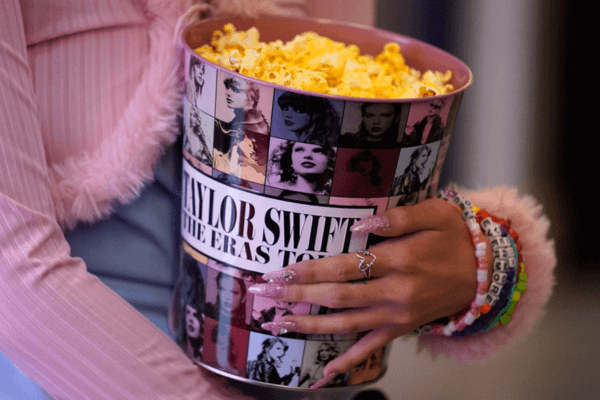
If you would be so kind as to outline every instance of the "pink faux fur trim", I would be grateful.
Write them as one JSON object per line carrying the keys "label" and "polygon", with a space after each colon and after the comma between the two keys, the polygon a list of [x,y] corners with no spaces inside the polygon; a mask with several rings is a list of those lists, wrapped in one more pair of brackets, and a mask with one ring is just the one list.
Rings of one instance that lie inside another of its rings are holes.
{"label": "pink faux fur trim", "polygon": [[60,165],[52,165],[50,169],[52,194],[56,209],[57,218],[64,226],[73,227],[79,220],[91,222],[110,214],[116,202],[126,203],[137,197],[145,184],[153,179],[153,169],[164,147],[174,142],[179,134],[178,119],[181,113],[182,76],[172,41],[174,21],[156,19],[149,28],[150,46],[148,66],[131,101],[113,133],[104,139],[100,146],[92,153],[69,159]]}
{"label": "pink faux fur trim", "polygon": [[[197,4],[197,10],[206,10],[210,13],[219,13],[247,15],[297,13],[303,1],[291,0],[275,2],[268,0],[244,0],[212,1],[208,7],[205,2],[182,0],[148,0],[147,13],[154,20],[149,27],[150,51],[148,66],[134,95],[116,129],[91,153],[75,158],[71,158],[60,164],[50,166],[51,191],[56,210],[57,220],[65,227],[72,228],[80,221],[93,222],[109,215],[117,203],[128,203],[137,197],[144,186],[153,179],[153,171],[163,149],[175,141],[180,132],[180,119],[182,111],[183,78],[181,53],[172,42],[177,20],[191,4]],[[189,15],[185,23],[193,22]]]}
{"label": "pink faux fur trim", "polygon": [[494,355],[502,348],[524,338],[539,320],[550,297],[554,283],[553,271],[556,264],[554,242],[548,239],[549,220],[542,214],[542,207],[530,196],[519,196],[516,189],[499,187],[475,191],[457,190],[475,204],[487,210],[493,215],[511,221],[511,226],[519,235],[519,240],[523,246],[522,254],[528,278],[526,291],[518,302],[518,306],[509,323],[484,334],[460,338],[429,335],[421,335],[419,339],[419,351],[426,348],[434,357],[443,354],[463,362],[482,360]]}

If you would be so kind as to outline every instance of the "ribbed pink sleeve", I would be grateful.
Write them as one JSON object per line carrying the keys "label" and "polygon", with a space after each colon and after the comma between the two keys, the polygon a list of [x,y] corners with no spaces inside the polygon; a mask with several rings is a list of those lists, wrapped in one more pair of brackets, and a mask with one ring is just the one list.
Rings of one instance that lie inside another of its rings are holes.
{"label": "ribbed pink sleeve", "polygon": [[50,193],[44,141],[27,54],[23,22],[19,1],[3,0],[0,4],[0,137],[0,350],[8,356],[30,377],[58,399],[221,399],[227,397],[224,388],[208,384],[203,375],[168,337],[129,305],[88,273],[82,260],[69,257],[69,248],[57,223]]}

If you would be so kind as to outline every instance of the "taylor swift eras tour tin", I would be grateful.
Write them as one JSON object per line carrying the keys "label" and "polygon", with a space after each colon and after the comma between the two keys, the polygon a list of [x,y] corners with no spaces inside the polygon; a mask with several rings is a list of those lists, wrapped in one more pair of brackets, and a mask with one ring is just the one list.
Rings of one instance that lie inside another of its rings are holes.
{"label": "taylor swift eras tour tin", "polygon": [[[171,320],[178,343],[195,362],[227,377],[268,385],[307,388],[320,379],[325,364],[351,347],[364,333],[343,335],[310,335],[291,333],[275,336],[260,326],[290,314],[323,314],[341,311],[317,305],[281,302],[251,295],[246,288],[262,281],[262,275],[298,261],[363,250],[374,243],[375,238],[351,233],[350,226],[361,218],[382,212],[394,206],[413,204],[435,193],[463,92],[471,83],[471,71],[458,59],[428,44],[386,31],[318,20],[281,18],[206,20],[186,29],[183,170],[180,280],[174,299]],[[200,57],[192,50],[209,42],[213,31],[221,29],[227,21],[242,29],[257,27],[263,40],[290,40],[298,33],[312,31],[346,43],[357,43],[365,54],[377,54],[386,42],[399,42],[407,64],[420,70],[452,71],[453,92],[439,96],[398,100],[365,99],[318,94],[263,82],[226,69]],[[374,381],[385,372],[387,351],[382,350],[329,384],[332,388]]]}

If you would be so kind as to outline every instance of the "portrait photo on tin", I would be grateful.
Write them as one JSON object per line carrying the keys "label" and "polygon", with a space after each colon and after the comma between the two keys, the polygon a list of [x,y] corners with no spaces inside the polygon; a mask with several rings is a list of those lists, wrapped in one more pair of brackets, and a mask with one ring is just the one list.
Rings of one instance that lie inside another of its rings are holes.
{"label": "portrait photo on tin", "polygon": [[207,289],[205,311],[206,316],[216,320],[223,324],[247,329],[250,320],[251,310],[251,301],[247,292],[247,287],[252,283],[245,280],[208,267],[207,274]]}
{"label": "portrait photo on tin", "polygon": [[452,102],[452,98],[437,98],[433,97],[429,101],[412,104],[402,139],[402,147],[407,147],[434,142],[441,140],[444,135],[445,127]]}
{"label": "portrait photo on tin", "polygon": [[[299,382],[299,386],[308,388],[324,377],[323,374],[324,367],[331,361],[349,349],[355,342],[353,341],[308,341],[306,342]],[[340,374],[324,387],[332,387],[345,386],[348,379],[348,374]]]}
{"label": "portrait photo on tin", "polygon": [[364,198],[385,197],[389,196],[391,186],[393,179],[393,172],[398,162],[399,149],[360,149],[338,148],[335,170],[331,195],[338,197],[355,197]]}
{"label": "portrait photo on tin", "polygon": [[223,72],[219,71],[218,75],[216,109],[214,147],[214,159],[213,168],[226,173],[257,183],[264,183],[268,151],[269,123],[273,90]]}
{"label": "portrait photo on tin", "polygon": [[217,70],[209,66],[201,60],[190,54],[188,61],[186,88],[187,99],[199,109],[211,116],[214,116],[215,108],[216,84]]}
{"label": "portrait photo on tin", "polygon": [[218,71],[217,80],[215,117],[222,122],[224,130],[247,131],[268,135],[270,128],[271,111],[273,99],[273,89],[228,73],[223,71]]}
{"label": "portrait photo on tin", "polygon": [[184,128],[183,148],[187,151],[197,160],[204,164],[212,166],[213,162],[213,146],[214,124],[214,119],[186,100],[184,103]]}
{"label": "portrait photo on tin", "polygon": [[247,131],[222,130],[223,127],[218,120],[215,120],[214,153],[213,151],[213,168],[217,170],[242,179],[264,185],[268,154],[268,148],[269,136],[265,134]]}
{"label": "portrait photo on tin", "polygon": [[226,185],[231,187],[235,187],[243,190],[252,192],[257,193],[263,193],[264,189],[264,185],[244,179],[234,175],[230,175],[226,173],[217,170],[213,170],[212,175],[214,179]]}
{"label": "portrait photo on tin", "polygon": [[355,385],[372,381],[378,378],[383,371],[385,350],[385,347],[370,354],[367,359],[352,368],[349,375],[348,381],[348,385]]}
{"label": "portrait photo on tin", "polygon": [[392,188],[392,196],[399,196],[397,206],[416,204],[419,199],[419,192],[427,189],[429,185],[436,162],[437,154],[439,149],[440,141],[438,142],[406,148],[401,150]]}
{"label": "portrait photo on tin", "polygon": [[336,149],[327,145],[317,145],[275,138],[271,138],[266,185],[290,191],[322,195],[329,195],[330,193],[336,156]]}
{"label": "portrait photo on tin", "polygon": [[205,338],[205,343],[202,362],[206,364],[217,368],[225,372],[238,376],[245,376],[245,369],[249,337],[249,332],[243,329],[221,323],[211,318],[206,317],[204,336]]}
{"label": "portrait photo on tin", "polygon": [[304,340],[279,337],[263,334],[251,331],[248,350],[248,359],[246,365],[246,377],[253,380],[273,384],[297,387],[299,383],[299,378],[305,342]]}
{"label": "portrait photo on tin", "polygon": [[318,195],[311,193],[306,193],[298,192],[291,190],[272,187],[267,186],[265,189],[265,195],[276,198],[281,200],[312,204],[328,204],[329,197],[322,195]]}
{"label": "portrait photo on tin", "polygon": [[[284,316],[293,315],[310,315],[311,305],[307,303],[286,302],[259,296],[253,296],[252,317],[250,326],[250,330],[267,334],[273,333],[262,328],[262,324],[270,322],[279,322]],[[279,336],[298,339],[305,338],[304,334],[293,332],[278,334]]]}
{"label": "portrait photo on tin", "polygon": [[410,104],[392,103],[353,102],[347,101],[345,107],[342,128],[342,134],[339,139],[338,147],[370,149],[382,149],[399,148],[401,145],[401,131],[404,127],[409,114]]}
{"label": "portrait photo on tin", "polygon": [[292,92],[277,90],[275,92],[272,121],[271,135],[279,138],[311,144],[332,147],[336,146],[341,127],[341,120],[345,101],[329,99]]}
{"label": "portrait photo on tin", "polygon": [[188,356],[195,360],[201,360],[204,338],[203,339],[204,321],[205,289],[206,267],[191,256],[183,251],[182,262],[181,275],[178,287],[176,293],[176,299],[178,299],[178,304],[171,310],[170,317],[175,323],[176,340]]}

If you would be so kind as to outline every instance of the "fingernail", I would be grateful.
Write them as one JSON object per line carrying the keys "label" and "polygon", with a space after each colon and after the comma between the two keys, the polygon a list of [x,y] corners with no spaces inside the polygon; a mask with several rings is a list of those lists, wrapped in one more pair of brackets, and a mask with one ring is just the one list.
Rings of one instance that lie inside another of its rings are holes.
{"label": "fingernail", "polygon": [[289,332],[293,332],[297,331],[298,327],[297,323],[291,322],[284,322],[281,321],[277,322],[269,322],[261,324],[261,328],[267,330],[271,331],[273,335],[281,335],[285,334]]}
{"label": "fingernail", "polygon": [[280,270],[278,271],[270,272],[263,275],[263,279],[270,283],[281,284],[289,284],[294,283],[298,280],[298,276],[296,272],[292,270]]}
{"label": "fingernail", "polygon": [[357,233],[372,233],[383,232],[390,229],[390,223],[389,219],[385,216],[381,214],[377,214],[372,216],[366,217],[353,224],[350,231]]}
{"label": "fingernail", "polygon": [[309,388],[311,390],[317,389],[325,385],[335,378],[338,374],[335,372],[329,372],[325,377],[318,381]]}
{"label": "fingernail", "polygon": [[281,285],[268,283],[269,284],[257,284],[249,287],[248,290],[252,294],[264,297],[273,298],[279,298],[283,295],[285,287]]}

